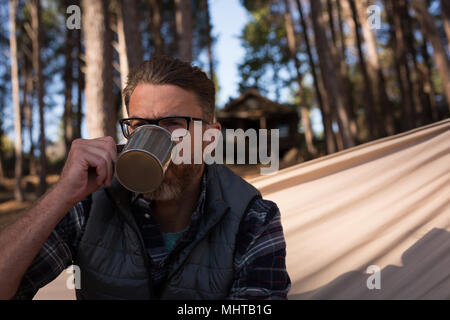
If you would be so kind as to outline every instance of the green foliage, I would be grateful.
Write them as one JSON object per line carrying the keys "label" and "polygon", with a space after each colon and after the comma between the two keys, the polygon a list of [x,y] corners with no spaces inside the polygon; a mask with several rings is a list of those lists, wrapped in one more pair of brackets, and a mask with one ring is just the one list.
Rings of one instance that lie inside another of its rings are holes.
{"label": "green foliage", "polygon": [[282,13],[277,5],[274,5],[272,1],[243,1],[243,5],[248,9],[251,15],[250,20],[245,27],[240,38],[246,53],[244,60],[239,66],[239,72],[241,77],[240,92],[250,88],[255,88],[266,95],[268,86],[271,84],[275,86],[274,90],[276,91],[285,86],[290,84],[291,79],[285,80],[279,76],[280,70],[285,69],[289,61],[288,54],[285,27]]}
{"label": "green foliage", "polygon": [[14,143],[8,136],[4,135],[0,136],[0,145],[2,148],[3,155],[6,159],[7,158],[13,157],[14,153]]}
{"label": "green foliage", "polygon": [[[173,0],[163,0],[159,2],[161,13],[161,20],[162,24],[161,29],[161,35],[164,41],[164,54],[171,56],[177,56],[177,48],[175,22],[175,6]],[[203,0],[191,0],[192,8],[193,46],[193,59],[197,64],[200,55],[205,52],[207,43],[207,24],[206,17],[203,6]],[[150,24],[152,17],[152,8],[149,0],[138,0],[138,5],[140,16],[142,22],[140,30],[141,30],[144,53],[144,59],[149,59],[153,55],[155,51],[154,36],[151,31]],[[212,42],[214,43],[216,37],[212,36]]]}

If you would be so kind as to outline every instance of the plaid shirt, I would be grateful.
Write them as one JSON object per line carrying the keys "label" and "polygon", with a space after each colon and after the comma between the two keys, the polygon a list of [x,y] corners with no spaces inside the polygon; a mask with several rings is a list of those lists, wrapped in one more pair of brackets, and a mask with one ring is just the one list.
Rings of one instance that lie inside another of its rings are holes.
{"label": "plaid shirt", "polygon": [[[241,223],[237,238],[237,246],[234,261],[236,276],[229,293],[228,299],[286,299],[290,286],[290,280],[285,265],[286,247],[280,219],[280,213],[275,203],[260,198],[255,200]],[[61,272],[72,264],[88,218],[91,197],[87,197],[70,210],[66,216],[62,219],[46,241],[22,279],[20,286],[13,299],[32,299],[39,289],[55,279]],[[159,225],[153,218],[149,204],[140,194],[133,194],[131,201],[132,210],[143,237],[150,260],[153,284],[157,291],[164,282],[168,273],[167,265],[172,257],[184,249],[187,244],[191,242],[198,231],[199,222],[202,216],[206,193],[206,174],[203,174],[201,193],[189,227],[180,237],[171,252],[167,252]]]}

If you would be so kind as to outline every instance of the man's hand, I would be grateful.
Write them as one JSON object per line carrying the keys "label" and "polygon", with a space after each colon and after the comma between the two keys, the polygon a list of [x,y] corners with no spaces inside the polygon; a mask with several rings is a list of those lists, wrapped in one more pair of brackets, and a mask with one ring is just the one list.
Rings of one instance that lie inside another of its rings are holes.
{"label": "man's hand", "polygon": [[98,189],[103,184],[110,185],[114,172],[114,163],[117,158],[116,144],[112,136],[89,140],[78,139],[73,142],[59,181],[15,222],[1,230],[0,235],[0,299],[9,299],[14,295],[18,288],[22,278],[46,240],[59,222],[75,204]]}
{"label": "man's hand", "polygon": [[73,141],[67,159],[56,187],[64,196],[67,203],[74,205],[98,189],[103,185],[110,186],[114,173],[114,164],[117,159],[116,145],[114,139],[110,136],[94,139],[77,139]]}

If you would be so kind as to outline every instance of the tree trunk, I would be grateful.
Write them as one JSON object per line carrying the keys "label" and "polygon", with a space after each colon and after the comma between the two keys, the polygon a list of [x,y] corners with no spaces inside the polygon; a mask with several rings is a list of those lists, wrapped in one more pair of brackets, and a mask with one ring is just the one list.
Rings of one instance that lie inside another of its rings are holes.
{"label": "tree trunk", "polygon": [[176,10],[175,14],[176,20],[176,26],[178,45],[178,53],[181,60],[186,61],[192,61],[192,32],[193,34],[192,25],[192,19],[191,0],[175,0],[175,6]]}
{"label": "tree trunk", "polygon": [[23,103],[25,120],[27,125],[29,140],[30,147],[29,152],[29,175],[36,175],[37,173],[35,155],[34,157],[35,144],[33,138],[33,93],[33,78],[31,61],[26,57],[24,59],[25,78],[24,79],[25,83],[24,94],[24,99]]}
{"label": "tree trunk", "polygon": [[413,93],[412,85],[408,63],[407,56],[403,23],[402,11],[403,2],[394,0],[386,0],[387,15],[391,26],[390,33],[391,31],[391,39],[393,44],[394,62],[400,89],[401,97],[401,102],[403,114],[402,116],[403,120],[403,130],[408,130],[414,128],[415,119]]}
{"label": "tree trunk", "polygon": [[[122,90],[125,88],[129,72],[135,67],[142,62],[142,50],[141,37],[139,27],[139,21],[140,21],[138,13],[136,0],[129,1],[121,0],[117,0],[117,20],[118,50],[120,64],[121,86]],[[125,103],[122,96],[122,117],[126,117],[127,113]]]}
{"label": "tree trunk", "polygon": [[[0,130],[0,184],[5,176],[5,174],[3,162],[4,157],[3,148],[2,140],[3,134],[2,130]],[[0,120],[0,125],[2,124]]]}
{"label": "tree trunk", "polygon": [[[2,141],[3,133],[1,129],[0,130],[0,184],[5,176],[5,174],[3,164],[3,157],[4,159],[3,152],[3,146]],[[2,124],[1,119],[0,121],[0,127]]]}
{"label": "tree trunk", "polygon": [[331,37],[334,47],[337,48],[337,41],[335,24],[333,10],[333,5],[332,0],[326,0],[326,6],[328,19],[329,29],[331,33]]}
{"label": "tree trunk", "polygon": [[151,28],[151,33],[153,38],[153,42],[155,49],[155,55],[163,55],[165,51],[165,45],[164,40],[161,33],[162,22],[161,5],[160,1],[156,0],[150,0],[151,12],[152,12],[151,17],[149,24]]}
{"label": "tree trunk", "polygon": [[434,85],[432,79],[432,68],[431,59],[427,49],[427,40],[423,38],[421,48],[421,53],[423,60],[423,74],[425,75],[424,84],[425,82],[424,90],[427,96],[428,101],[426,105],[428,106],[427,113],[428,118],[431,122],[435,122],[439,120],[438,112],[436,106],[435,92]]}
{"label": "tree trunk", "polygon": [[447,39],[447,44],[449,51],[450,49],[450,2],[447,0],[442,0],[440,1],[441,5],[442,16],[444,27],[445,32]]}
{"label": "tree trunk", "polygon": [[[338,24],[340,39],[341,44],[340,45],[340,53],[342,57],[345,57],[346,55],[346,41],[344,31],[343,19],[342,15],[343,15],[342,9],[341,0],[336,0],[337,9],[338,17]],[[347,63],[346,66],[348,67]]]}
{"label": "tree trunk", "polygon": [[[352,19],[348,19],[355,35],[356,42],[356,46],[358,54],[360,70],[363,76],[364,86],[364,99],[365,115],[366,123],[368,124],[370,140],[374,140],[380,137],[381,133],[379,127],[378,128],[379,121],[376,109],[380,110],[377,99],[376,101],[372,89],[372,80],[369,76],[364,55],[362,48],[362,43],[359,31],[360,24],[359,23],[354,0],[347,0],[351,10]],[[363,23],[365,20],[362,20]]]}
{"label": "tree trunk", "polygon": [[322,96],[323,87],[321,91],[322,83],[319,83],[320,80],[316,72],[314,60],[313,59],[306,21],[303,14],[303,10],[300,1],[296,0],[297,8],[298,8],[304,41],[305,41],[310,68],[313,78],[314,86],[317,100],[322,116],[322,121],[324,129],[324,136],[327,154],[333,153],[336,151],[336,147],[334,139],[334,134],[332,128],[332,124],[329,103],[324,103]]}
{"label": "tree trunk", "polygon": [[450,66],[448,58],[445,49],[433,20],[432,16],[429,14],[427,6],[425,0],[412,0],[412,5],[416,13],[417,18],[421,25],[424,36],[431,42],[433,49],[435,62],[438,68],[438,70],[441,76],[444,88],[444,92],[446,97],[449,110],[450,110]]}
{"label": "tree trunk", "polygon": [[40,134],[39,139],[40,154],[39,161],[40,165],[39,178],[38,197],[44,194],[47,188],[46,177],[47,173],[46,152],[45,123],[44,116],[45,112],[44,99],[44,80],[42,71],[41,52],[42,37],[41,34],[42,33],[40,24],[41,16],[41,9],[40,0],[32,0],[30,3],[30,11],[32,23],[33,37],[32,41],[33,45],[33,67],[35,74],[35,86],[37,95],[39,111]]}
{"label": "tree trunk", "polygon": [[83,68],[84,66],[82,57],[83,53],[82,48],[82,31],[77,29],[77,40],[76,38],[77,46],[77,109],[76,113],[75,138],[81,138],[81,132],[82,118],[83,114],[82,107],[83,103],[82,102],[84,87],[84,75]]}
{"label": "tree trunk", "polygon": [[73,90],[73,64],[74,38],[74,31],[72,30],[66,29],[66,41],[64,49],[65,51],[65,61],[64,78],[65,88],[64,92],[65,98],[65,102],[63,119],[64,127],[64,138],[66,150],[66,155],[68,154],[71,144],[74,138],[73,119],[72,88]]}
{"label": "tree trunk", "polygon": [[143,58],[142,47],[142,41],[141,34],[139,26],[140,22],[140,16],[138,10],[137,4],[137,0],[121,0],[122,4],[121,8],[122,10],[123,24],[123,28],[125,36],[127,57],[130,70],[138,65],[142,63]]}
{"label": "tree trunk", "polygon": [[296,71],[296,78],[299,90],[300,107],[302,122],[304,127],[305,135],[305,140],[308,153],[311,157],[315,157],[317,154],[317,150],[314,145],[313,139],[314,137],[311,123],[309,115],[309,111],[306,105],[304,88],[302,82],[302,77],[300,73],[300,65],[299,61],[297,57],[297,45],[292,19],[290,12],[289,4],[288,0],[284,0],[285,10],[284,15],[285,25],[288,43],[289,54],[290,58],[294,63]]}
{"label": "tree trunk", "polygon": [[214,81],[214,59],[212,51],[212,43],[213,43],[211,31],[212,27],[211,24],[208,0],[203,0],[203,8],[205,16],[206,22],[206,42],[208,55],[209,69],[210,80]]}
{"label": "tree trunk", "polygon": [[426,124],[425,108],[429,108],[425,105],[427,104],[426,94],[424,90],[425,85],[424,80],[425,80],[425,76],[421,69],[417,60],[417,51],[415,47],[416,41],[414,37],[414,24],[411,17],[409,13],[409,8],[407,3],[403,8],[403,14],[405,22],[405,42],[412,62],[413,72],[413,91],[414,95],[413,95],[415,107],[416,121],[415,126],[422,126]]}
{"label": "tree trunk", "polygon": [[107,1],[103,0],[83,0],[83,28],[85,43],[86,69],[85,76],[86,83],[85,90],[85,97],[87,105],[87,118],[90,138],[96,138],[106,136],[110,136],[116,139],[116,112],[113,99],[113,82],[111,31],[109,28],[109,17],[107,5]]}
{"label": "tree trunk", "polygon": [[330,97],[329,101],[333,103],[336,111],[339,129],[343,142],[345,148],[353,147],[355,144],[350,128],[349,118],[346,110],[343,83],[339,72],[336,72],[331,51],[325,33],[325,23],[323,15],[321,2],[316,0],[311,0],[310,3],[313,26],[320,67],[326,90]]}
{"label": "tree trunk", "polygon": [[384,130],[387,135],[393,135],[395,132],[395,128],[393,114],[393,106],[387,94],[383,72],[381,67],[377,50],[376,38],[374,33],[365,22],[369,19],[369,17],[366,11],[367,5],[366,7],[367,2],[358,0],[353,2],[356,4],[356,9],[362,30],[363,37],[367,47],[366,58],[367,56],[367,68],[369,76],[371,80],[373,93],[376,102],[375,102],[384,124]]}
{"label": "tree trunk", "polygon": [[16,27],[16,16],[18,4],[18,0],[10,0],[10,15],[9,19],[10,25],[10,50],[11,68],[12,96],[14,108],[14,129],[15,137],[14,141],[15,159],[15,185],[14,194],[16,201],[24,201],[23,191],[21,186],[22,174],[22,122],[19,92],[19,81],[18,58],[17,44]]}
{"label": "tree trunk", "polygon": [[[353,85],[349,76],[349,66],[346,62],[346,51],[345,36],[343,31],[341,5],[339,0],[335,2],[337,6],[338,28],[335,27],[334,10],[333,4],[331,0],[327,0],[327,9],[329,24],[332,36],[332,46],[330,46],[331,51],[334,58],[336,67],[340,70],[341,78],[344,82],[342,87],[346,90],[344,96],[347,113],[349,118],[350,128],[353,137],[356,137],[358,129],[357,126],[353,95]],[[340,51],[337,42],[337,31],[339,31],[341,43]]]}
{"label": "tree trunk", "polygon": [[[119,60],[121,85],[122,92],[126,86],[127,80],[128,75],[130,70],[129,67],[129,61],[127,51],[127,44],[124,23],[121,0],[118,0],[117,3],[117,36],[118,41],[115,47],[117,52],[119,56]],[[127,111],[125,101],[122,94],[122,99],[121,117],[126,119],[127,115]]]}
{"label": "tree trunk", "polygon": [[[0,142],[0,182],[2,181],[5,175],[3,167],[3,151],[1,141]],[[1,140],[1,136],[0,134],[0,138]]]}
{"label": "tree trunk", "polygon": [[[22,107],[21,105],[22,115],[22,133],[25,129],[24,130],[23,126],[25,122],[27,129],[32,128],[32,123],[30,126],[30,116],[33,94],[32,76],[32,72],[28,58],[25,52],[25,48],[23,47],[19,49],[23,53],[19,55],[21,60],[19,63],[23,67],[21,68],[22,88]],[[32,130],[29,130],[30,153],[29,154],[29,166],[28,164],[30,175],[36,174],[32,169],[33,165],[32,163],[34,159],[32,152],[34,149],[34,145],[32,137]]]}
{"label": "tree trunk", "polygon": [[[166,42],[166,46],[164,47],[165,51],[164,53],[168,55],[168,56],[177,57],[179,56],[179,37],[177,33],[177,27],[176,14],[172,14],[174,15],[168,19],[167,23],[168,33],[172,36],[169,38],[164,38],[165,42]],[[164,12],[162,12],[162,16],[164,17]]]}

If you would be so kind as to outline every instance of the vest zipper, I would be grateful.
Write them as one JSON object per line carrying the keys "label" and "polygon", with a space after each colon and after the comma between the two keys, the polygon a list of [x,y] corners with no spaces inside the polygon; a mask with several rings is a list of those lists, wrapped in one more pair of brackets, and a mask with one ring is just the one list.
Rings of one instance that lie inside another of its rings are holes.
{"label": "vest zipper", "polygon": [[[120,206],[120,201],[116,202],[109,192],[108,189],[104,189],[107,196],[117,208],[119,211],[119,218],[122,218],[125,223],[131,228],[137,237],[141,251],[141,254],[143,258],[145,267],[148,275],[148,289],[150,297],[150,301],[156,298],[159,299],[154,292],[153,288],[153,284],[150,264],[148,256],[142,236],[140,232],[136,228],[137,226],[131,213],[129,216],[127,210],[123,209],[121,205]],[[134,222],[130,222],[130,215]]]}
{"label": "vest zipper", "polygon": [[153,285],[151,269],[147,251],[145,247],[144,241],[143,241],[141,233],[139,232],[140,231],[135,229],[135,226],[130,223],[126,220],[125,221],[135,233],[138,238],[141,251],[141,255],[143,256],[144,264],[147,271],[148,277],[148,288],[150,296],[150,300],[154,299],[155,298],[160,299],[156,295],[153,289]]}

